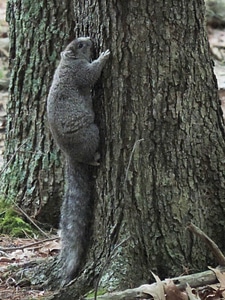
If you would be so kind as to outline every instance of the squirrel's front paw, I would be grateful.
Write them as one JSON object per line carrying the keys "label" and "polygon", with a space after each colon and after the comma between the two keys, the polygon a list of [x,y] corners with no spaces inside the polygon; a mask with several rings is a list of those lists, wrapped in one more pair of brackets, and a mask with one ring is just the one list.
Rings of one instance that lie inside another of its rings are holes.
{"label": "squirrel's front paw", "polygon": [[109,55],[110,55],[110,51],[108,48],[106,51],[101,53],[100,55],[100,59],[108,59]]}

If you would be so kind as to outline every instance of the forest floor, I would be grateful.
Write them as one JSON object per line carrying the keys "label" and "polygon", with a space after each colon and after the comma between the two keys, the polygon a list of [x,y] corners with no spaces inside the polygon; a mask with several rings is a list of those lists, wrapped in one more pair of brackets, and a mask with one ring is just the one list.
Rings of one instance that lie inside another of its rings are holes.
{"label": "forest floor", "polygon": [[[24,276],[18,276],[18,270],[22,269],[22,273],[26,272],[29,268],[29,263],[33,261],[38,262],[56,255],[59,253],[60,246],[57,238],[42,239],[35,239],[30,237],[24,238],[13,238],[3,234],[0,238],[0,300],[8,300],[37,299],[43,299],[53,293],[45,290],[38,289],[34,285],[32,288],[32,277],[29,282],[28,280],[24,280]],[[13,276],[16,272],[17,277]]]}
{"label": "forest floor", "polygon": [[[14,267],[25,264],[27,262],[56,255],[59,251],[60,247],[58,240],[53,240],[51,239],[43,241],[31,237],[23,238],[14,238],[7,236],[1,235],[0,240],[0,300],[5,300],[9,299],[13,300],[32,299],[44,299],[50,292],[34,289],[29,283],[27,288],[25,283],[16,281],[11,274]],[[6,109],[8,97],[8,93],[9,77],[10,73],[8,65],[9,50],[8,26],[5,20],[6,4],[6,0],[0,0],[0,168],[2,168],[4,164],[3,158],[6,120]],[[221,101],[224,117],[225,115],[225,33],[225,29],[215,29],[208,26],[208,32],[210,47],[215,64],[214,70],[218,84],[219,96]],[[216,300],[217,298],[214,293],[211,298]],[[179,299],[183,299],[180,295]],[[12,268],[8,269],[10,265]],[[178,299],[176,297],[172,299]]]}

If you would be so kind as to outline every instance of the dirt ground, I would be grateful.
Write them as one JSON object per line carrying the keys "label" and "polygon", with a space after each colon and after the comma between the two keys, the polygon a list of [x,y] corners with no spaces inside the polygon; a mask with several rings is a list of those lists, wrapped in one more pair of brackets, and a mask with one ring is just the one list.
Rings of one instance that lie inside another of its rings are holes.
{"label": "dirt ground", "polygon": [[[32,277],[28,283],[28,281],[14,276],[14,274],[19,267],[34,260],[36,261],[57,255],[59,252],[60,246],[57,236],[55,239],[53,238],[46,239],[41,241],[33,238],[12,238],[8,236],[1,236],[0,239],[0,300],[4,300],[8,299],[12,300],[33,299],[42,299],[51,293],[42,289],[38,290],[36,287],[32,287]],[[20,268],[24,270],[27,268],[26,267]]]}

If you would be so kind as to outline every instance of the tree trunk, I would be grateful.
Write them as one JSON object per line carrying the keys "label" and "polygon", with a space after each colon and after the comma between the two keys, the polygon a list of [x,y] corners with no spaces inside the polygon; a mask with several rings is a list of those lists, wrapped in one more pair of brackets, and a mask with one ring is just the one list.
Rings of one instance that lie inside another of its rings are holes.
{"label": "tree trunk", "polygon": [[[206,250],[202,250],[202,245],[185,231],[186,222],[192,221],[210,236],[214,238],[221,248],[225,250],[224,237],[224,198],[225,194],[224,183],[224,131],[221,110],[217,96],[216,82],[208,49],[208,43],[204,26],[204,1],[179,2],[179,1],[163,3],[159,1],[150,1],[113,2],[102,1],[99,10],[95,8],[102,26],[106,44],[104,48],[110,48],[112,52],[111,64],[106,66],[104,85],[104,100],[100,107],[99,119],[104,116],[105,123],[101,122],[102,132],[102,163],[96,182],[98,197],[97,204],[94,248],[102,240],[102,248],[106,253],[124,239],[130,237],[129,242],[123,244],[117,251],[116,258],[112,259],[104,274],[110,274],[113,283],[117,277],[122,286],[124,281],[136,284],[149,278],[150,269],[162,276],[167,276],[182,273],[185,266],[197,271],[207,266],[210,258]],[[118,241],[115,228],[122,230]],[[81,15],[77,15],[78,23],[82,22]],[[124,214],[121,222],[121,209]],[[100,23],[95,23],[97,29]]]}
{"label": "tree trunk", "polygon": [[[104,71],[103,87],[104,95],[96,105],[96,111],[101,129],[101,143],[102,160],[96,182],[96,206],[93,242],[87,267],[94,261],[95,278],[101,277],[101,285],[123,287],[137,285],[150,279],[150,269],[162,277],[182,274],[187,267],[193,271],[203,270],[213,260],[208,252],[197,239],[184,229],[189,221],[193,222],[214,239],[221,249],[225,249],[224,237],[224,156],[225,152],[223,120],[219,101],[217,96],[216,81],[213,71],[204,24],[204,1],[174,2],[148,1],[110,2],[102,0],[95,4],[95,11],[90,14],[89,5],[75,11],[76,20],[85,27],[87,20],[93,33],[101,29],[103,43],[102,50],[110,48],[112,56]],[[75,7],[81,6],[83,1],[75,1]]]}
{"label": "tree trunk", "polygon": [[[208,43],[204,26],[204,1],[177,1],[169,2],[140,0],[122,1],[90,1],[74,0],[75,35],[90,35],[98,42],[97,51],[111,50],[111,57],[104,70],[101,83],[95,87],[94,102],[97,122],[100,128],[101,140],[101,165],[97,172],[96,179],[94,223],[92,245],[88,252],[88,257],[85,269],[73,285],[62,291],[55,299],[76,299],[93,286],[122,287],[135,286],[150,279],[150,269],[162,277],[181,274],[186,267],[195,272],[204,269],[212,259],[197,239],[184,230],[186,225],[191,220],[214,240],[225,251],[224,232],[225,167],[224,163],[225,147],[222,114],[217,95],[216,82],[208,49]],[[24,104],[19,105],[20,101],[27,101],[23,122],[14,123],[11,112],[9,136],[12,144],[16,144],[15,137],[21,141],[28,137],[32,137],[32,143],[26,143],[25,152],[17,154],[11,167],[11,174],[18,174],[15,169],[22,164],[25,171],[20,172],[20,176],[31,175],[35,169],[38,175],[44,165],[38,165],[34,168],[28,164],[27,156],[45,142],[41,149],[49,159],[46,161],[47,177],[52,178],[47,188],[50,195],[53,183],[58,187],[56,172],[62,174],[60,166],[53,168],[49,157],[56,152],[56,148],[45,140],[46,124],[42,124],[42,131],[31,132],[30,124],[37,125],[37,120],[43,120],[43,113],[35,119],[37,112],[27,116],[30,97],[21,97],[21,71],[27,76],[28,85],[25,95],[32,92],[31,86],[38,88],[45,87],[41,95],[47,92],[45,80],[50,81],[42,74],[42,85],[35,81],[35,74],[24,70],[20,65],[17,70],[18,74],[12,76],[10,111],[17,104],[19,113]],[[28,182],[32,182],[35,189],[39,180],[25,181],[26,196],[29,190]],[[28,133],[21,138],[19,131],[25,127]],[[12,152],[9,146],[7,152],[8,157],[15,152],[15,145]],[[50,64],[40,61],[45,71]],[[43,161],[38,159],[37,152],[33,157],[35,162]],[[36,53],[36,45],[32,44],[34,48],[29,49]],[[23,56],[15,54],[19,62]],[[56,195],[61,199],[61,194],[56,191]],[[51,40],[55,41],[55,36],[50,35]],[[22,154],[23,164],[19,161]],[[35,104],[38,98],[32,98]]]}
{"label": "tree trunk", "polygon": [[46,120],[45,110],[46,106],[46,97],[60,51],[71,37],[73,25],[73,13],[71,1],[65,1],[57,3],[52,1],[14,1],[8,0],[7,17],[10,29],[10,63],[12,70],[10,88],[10,96],[7,113],[8,121],[5,150],[5,159],[8,166],[4,169],[2,189],[4,198],[16,201],[26,212],[39,220],[56,226],[58,223],[59,209],[63,194],[63,174],[61,161],[58,150],[52,141]]}

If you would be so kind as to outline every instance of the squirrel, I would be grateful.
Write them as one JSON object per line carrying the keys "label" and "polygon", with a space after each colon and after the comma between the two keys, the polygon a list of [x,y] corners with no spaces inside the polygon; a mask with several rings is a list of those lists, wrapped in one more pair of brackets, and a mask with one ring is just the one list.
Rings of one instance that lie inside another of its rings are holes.
{"label": "squirrel", "polygon": [[61,241],[62,246],[59,258],[62,265],[62,283],[66,284],[77,276],[86,259],[86,254],[90,239],[90,230],[92,214],[91,192],[90,181],[90,172],[89,165],[99,165],[98,161],[100,157],[97,151],[99,144],[99,130],[97,126],[94,122],[94,113],[92,105],[91,89],[101,75],[101,72],[110,54],[110,50],[103,51],[96,60],[91,61],[93,50],[93,43],[90,37],[81,37],[72,41],[61,54],[61,60],[55,72],[48,96],[47,101],[47,116],[50,129],[54,139],[64,154],[66,162],[65,175],[66,186],[64,200],[62,204],[60,221]]}

